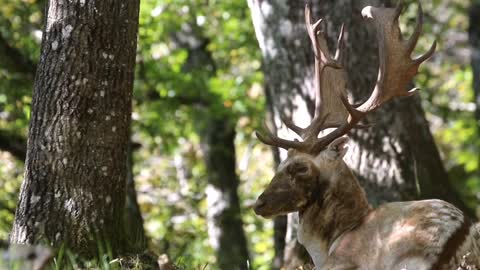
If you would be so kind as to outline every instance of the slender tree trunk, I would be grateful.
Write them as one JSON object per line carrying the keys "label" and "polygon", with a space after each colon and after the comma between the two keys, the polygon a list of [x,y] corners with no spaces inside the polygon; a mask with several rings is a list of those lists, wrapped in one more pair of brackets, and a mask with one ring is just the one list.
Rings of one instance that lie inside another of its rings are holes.
{"label": "slender tree trunk", "polygon": [[[475,118],[477,125],[477,134],[480,134],[480,1],[476,0],[472,2],[469,13],[469,41],[471,48],[471,65],[473,76],[473,85],[472,85],[474,97],[475,109]],[[480,168],[480,155],[478,158],[478,165]]]}
{"label": "slender tree trunk", "polygon": [[475,117],[477,121],[477,126],[480,126],[480,1],[471,1],[473,2],[470,8],[469,17],[469,40],[471,48],[471,64],[473,76],[473,83],[474,99],[476,106],[475,113]]}
{"label": "slender tree trunk", "polygon": [[[359,178],[368,195],[370,202],[374,205],[389,201],[408,200],[420,198],[439,198],[452,202],[470,214],[472,213],[453,191],[450,184],[418,98],[418,97],[395,100],[368,118],[375,126],[368,130],[352,131],[349,156],[346,161]],[[305,126],[311,119],[314,107],[313,96],[313,52],[304,26],[304,2],[291,0],[276,1],[270,0],[248,0],[257,37],[263,56],[267,102],[278,134],[284,137],[292,137],[281,123],[280,115],[284,114],[301,126]],[[345,0],[341,1],[313,1],[313,13],[316,18],[326,18],[331,51],[333,51],[341,24],[346,23],[347,62],[346,66],[349,78],[348,89],[356,103],[363,102],[373,89],[378,69],[378,63],[375,33],[370,25],[361,18],[361,9],[367,5],[380,5],[382,1],[361,1]],[[293,244],[289,244],[295,252],[288,252],[287,260],[297,263],[304,260],[295,257],[300,249]],[[287,235],[296,235],[294,226],[289,223]],[[284,159],[285,153],[280,151],[280,156]]]}
{"label": "slender tree trunk", "polygon": [[[208,232],[210,242],[216,253],[217,263],[220,269],[248,269],[247,265],[249,258],[247,242],[243,228],[238,190],[239,180],[236,173],[235,136],[235,126],[232,122],[232,116],[221,107],[219,99],[209,92],[208,83],[199,81],[199,92],[204,93],[211,106],[207,108],[202,108],[196,120],[198,130],[201,137],[201,142],[207,174],[208,186],[206,191],[208,208],[207,212]],[[208,39],[199,36],[199,31],[193,24],[185,28],[174,37],[176,42],[181,46],[188,49],[189,55],[183,68],[185,72],[192,72],[198,80],[215,75],[215,63],[211,54],[207,49]]]}
{"label": "slender tree trunk", "polygon": [[216,250],[217,262],[220,269],[248,269],[247,265],[249,258],[246,238],[243,230],[240,207],[239,198],[237,193],[239,182],[236,172],[235,145],[234,144],[235,134],[234,125],[227,119],[219,117],[211,116],[207,124],[202,137],[202,143],[208,175],[207,200],[208,210],[207,214],[209,238],[213,248]]}
{"label": "slender tree trunk", "polygon": [[16,243],[48,242],[55,246],[65,244],[81,254],[94,255],[99,242],[103,240],[110,245],[114,253],[120,251],[123,239],[122,217],[124,208],[131,107],[138,23],[139,1],[91,0],[84,1],[48,0],[47,5],[47,18],[43,36],[41,57],[35,80],[24,182],[22,186],[14,224],[10,240]]}

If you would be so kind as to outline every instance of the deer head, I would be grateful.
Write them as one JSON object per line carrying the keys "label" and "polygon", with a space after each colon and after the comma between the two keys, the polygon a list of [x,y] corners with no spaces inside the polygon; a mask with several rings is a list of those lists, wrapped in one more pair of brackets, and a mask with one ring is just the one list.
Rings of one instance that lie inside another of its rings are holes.
{"label": "deer head", "polygon": [[[407,40],[403,39],[398,22],[402,7],[402,0],[395,9],[367,7],[362,10],[362,14],[365,19],[373,21],[376,28],[379,51],[379,70],[376,84],[369,98],[361,106],[355,107],[349,103],[346,92],[347,76],[343,67],[344,49],[344,27],[341,28],[335,55],[331,55],[327,46],[325,30],[321,30],[322,19],[312,23],[311,10],[308,4],[305,9],[305,16],[307,31],[313,46],[315,58],[315,113],[310,125],[304,128],[297,126],[288,119],[282,118],[285,125],[299,136],[302,140],[289,140],[277,137],[266,129],[266,133],[256,132],[258,139],[266,144],[283,148],[288,150],[288,157],[279,166],[271,182],[255,204],[255,212],[260,215],[269,217],[302,210],[321,197],[331,187],[334,176],[348,169],[342,159],[346,151],[345,145],[347,140],[344,136],[354,128],[365,127],[359,123],[367,115],[395,97],[413,95],[417,88],[408,91],[407,87],[417,73],[420,65],[432,55],[436,47],[435,41],[426,53],[414,59],[410,56],[415,47],[422,29],[422,10],[419,4],[417,23],[413,35]],[[332,130],[319,138],[319,134],[327,129]]]}
{"label": "deer head", "polygon": [[259,215],[266,217],[270,217],[300,211],[322,196],[329,186],[332,175],[338,168],[342,168],[343,158],[347,150],[346,144],[348,137],[340,137],[333,142],[316,156],[293,149],[289,149],[287,159],[280,164],[274,177],[266,189],[257,200],[255,207],[255,212]]}

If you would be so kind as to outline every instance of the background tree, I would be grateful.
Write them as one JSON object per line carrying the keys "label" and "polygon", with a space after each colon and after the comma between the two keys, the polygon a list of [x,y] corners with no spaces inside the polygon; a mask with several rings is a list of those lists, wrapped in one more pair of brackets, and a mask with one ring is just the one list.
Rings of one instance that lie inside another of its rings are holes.
{"label": "background tree", "polygon": [[122,2],[108,1],[78,1],[65,3],[61,1],[52,0],[47,3],[47,18],[43,33],[42,52],[35,81],[25,174],[10,241],[17,243],[37,243],[43,241],[59,246],[65,243],[80,253],[91,255],[95,254],[99,241],[108,243],[116,253],[122,249],[122,216],[125,199],[125,185],[127,174],[127,151],[129,139],[131,102],[138,22],[139,1]]}
{"label": "background tree", "polygon": [[471,64],[473,76],[473,83],[474,101],[476,106],[475,111],[475,116],[478,125],[480,119],[480,24],[480,2],[473,0],[469,12],[469,40],[471,48]]}
{"label": "background tree", "polygon": [[[418,97],[392,102],[374,114],[368,121],[376,125],[370,130],[358,130],[352,131],[348,164],[358,176],[368,195],[369,201],[374,205],[388,201],[409,200],[421,198],[439,198],[452,202],[469,213],[471,212],[452,189],[431,133]],[[281,122],[281,116],[285,115],[301,126],[312,117],[314,105],[313,80],[313,54],[304,29],[304,3],[296,1],[283,2],[250,0],[249,4],[256,33],[263,56],[265,77],[265,88],[270,117],[271,126],[282,136],[289,136]],[[319,2],[315,1],[313,5],[314,17],[326,19],[330,48],[333,48],[339,33],[340,26],[343,22],[347,30],[346,38],[347,72],[349,76],[348,88],[355,103],[360,103],[367,97],[373,87],[377,74],[378,64],[375,34],[361,16],[361,9],[367,5],[379,5],[382,1],[345,1]],[[305,253],[295,244],[291,244],[292,248],[286,253],[287,268],[301,264],[305,259]],[[292,216],[289,225],[288,242],[295,242]],[[281,157],[284,153],[274,154]],[[278,249],[277,254],[283,253]]]}
{"label": "background tree", "polygon": [[[139,84],[136,92],[139,112],[143,119],[138,122],[144,148],[158,148],[172,156],[175,166],[174,178],[162,173],[162,183],[158,183],[159,194],[176,185],[164,202],[172,210],[168,215],[172,218],[163,225],[167,233],[160,229],[158,238],[164,237],[161,245],[175,257],[178,251],[184,254],[194,253],[191,263],[199,257],[203,260],[213,252],[215,256],[209,257],[210,264],[225,269],[238,265],[244,268],[249,258],[247,243],[242,222],[242,199],[238,193],[240,179],[236,172],[236,138],[245,134],[242,130],[236,132],[238,120],[246,117],[263,104],[248,100],[244,93],[259,73],[250,68],[250,58],[247,54],[256,48],[249,28],[239,22],[249,20],[248,13],[240,7],[246,3],[237,1],[223,5],[206,5],[201,1],[182,1],[161,5],[152,0],[152,12],[143,14],[145,20],[155,31],[141,32],[140,37],[144,40],[139,68]],[[198,222],[209,228],[206,233],[190,235],[189,231]],[[200,239],[209,240],[200,244],[200,249],[191,243]],[[148,142],[153,137],[162,138],[157,142]],[[181,233],[182,240],[175,236],[174,230]],[[157,70],[164,71],[159,77]],[[178,203],[179,198],[186,203]],[[188,217],[185,222],[181,221],[184,217]],[[147,228],[151,219],[147,219]],[[158,126],[160,120],[164,125]]]}
{"label": "background tree", "polygon": [[198,111],[198,115],[195,120],[200,137],[200,146],[203,152],[208,184],[206,188],[208,234],[210,242],[216,254],[218,268],[223,269],[248,269],[249,254],[242,221],[238,191],[239,180],[236,171],[235,138],[235,129],[234,116],[226,110],[220,98],[212,94],[207,81],[216,74],[216,65],[212,56],[207,47],[210,40],[201,36],[201,29],[195,24],[184,24],[181,31],[175,34],[175,41],[189,53],[183,67],[183,72],[191,73],[196,80],[195,85],[199,95],[198,99],[209,106],[201,106]]}

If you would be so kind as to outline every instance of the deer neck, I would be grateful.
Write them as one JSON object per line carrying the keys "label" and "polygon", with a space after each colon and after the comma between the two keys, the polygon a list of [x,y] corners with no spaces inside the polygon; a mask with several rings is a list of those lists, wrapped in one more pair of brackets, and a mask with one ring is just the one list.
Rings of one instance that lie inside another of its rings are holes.
{"label": "deer neck", "polygon": [[358,226],[371,209],[369,205],[364,191],[347,165],[342,162],[341,168],[328,180],[329,186],[322,188],[325,191],[316,198],[303,210],[299,212],[299,220],[298,241],[307,249],[315,264],[316,269],[320,269],[329,255],[329,250],[333,249],[337,239],[339,239],[347,232]]}

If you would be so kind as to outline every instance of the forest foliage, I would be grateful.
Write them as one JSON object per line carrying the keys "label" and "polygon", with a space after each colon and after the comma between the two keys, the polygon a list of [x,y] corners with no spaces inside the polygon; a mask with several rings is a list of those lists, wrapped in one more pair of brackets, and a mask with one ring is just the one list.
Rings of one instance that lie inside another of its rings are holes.
{"label": "forest foliage", "polygon": [[[242,217],[252,259],[252,269],[268,269],[273,255],[273,225],[271,221],[256,217],[251,209],[253,202],[273,173],[273,162],[269,148],[258,143],[252,132],[260,126],[264,118],[265,99],[263,94],[261,57],[246,0],[221,1],[217,0],[142,0],[141,4],[133,110],[132,142],[134,146],[134,172],[139,202],[145,221],[145,228],[150,241],[149,248],[159,254],[165,253],[180,265],[215,265],[215,255],[209,243],[206,229],[206,171],[203,163],[198,130],[209,115],[219,115],[236,123],[237,174],[240,178],[239,192],[242,208]],[[475,109],[467,29],[469,1],[461,0],[422,1],[426,13],[425,36],[417,51],[424,51],[435,38],[439,43],[437,53],[421,70],[416,80],[432,131],[453,184],[471,208],[478,209],[480,197],[480,140],[478,122],[474,114]],[[0,6],[0,147],[0,196],[0,239],[7,239],[12,225],[16,203],[23,173],[23,155],[11,150],[25,147],[30,111],[32,88],[36,64],[39,58],[45,0],[5,0]],[[212,56],[213,64],[201,59],[188,60],[192,48],[204,49]],[[402,27],[411,32],[416,8],[413,4],[402,17]],[[200,61],[201,68],[187,66],[192,61]],[[178,181],[179,173],[184,173],[188,182]]]}

